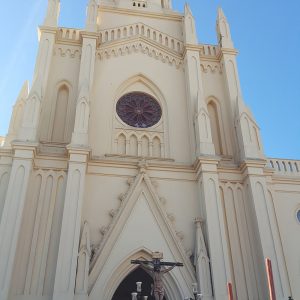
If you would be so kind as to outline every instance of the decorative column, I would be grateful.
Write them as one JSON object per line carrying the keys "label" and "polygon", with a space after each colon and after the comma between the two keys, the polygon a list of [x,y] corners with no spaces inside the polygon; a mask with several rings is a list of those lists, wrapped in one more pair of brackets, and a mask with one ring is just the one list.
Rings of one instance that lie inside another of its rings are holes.
{"label": "decorative column", "polygon": [[91,253],[89,227],[87,222],[85,222],[83,226],[83,230],[82,231],[80,244],[78,258],[78,262],[76,278],[75,299],[76,300],[87,300],[88,298],[88,285],[89,269]]}
{"label": "decorative column", "polygon": [[12,146],[14,151],[14,156],[5,201],[3,212],[0,225],[0,300],[7,300],[9,296],[9,292],[17,245],[23,213],[29,181],[32,169],[33,160],[35,153],[36,145],[27,143],[18,143],[14,142]]}
{"label": "decorative column", "polygon": [[92,33],[85,32],[81,34],[83,39],[82,50],[82,54],[80,70],[79,78],[78,91],[78,97],[76,109],[75,124],[71,144],[74,145],[88,145],[88,130],[89,126],[90,106],[90,94],[92,86],[94,75],[94,70],[96,50],[97,35]]}
{"label": "decorative column", "polygon": [[4,208],[7,191],[10,177],[10,174],[12,166],[12,156],[11,149],[1,149],[0,162],[0,224]]}
{"label": "decorative column", "polygon": [[66,192],[64,209],[62,223],[60,242],[57,263],[53,299],[56,300],[73,300],[74,298],[76,272],[81,222],[81,213],[84,195],[85,179],[89,151],[84,148],[75,149],[74,147],[68,151],[70,156],[69,163],[68,174]]}
{"label": "decorative column", "polygon": [[196,267],[197,281],[200,291],[203,300],[213,300],[212,288],[211,283],[211,279],[210,264],[206,246],[202,230],[202,223],[203,221],[200,217],[195,220],[196,229],[195,250],[194,263]]}
{"label": "decorative column", "polygon": [[88,135],[91,95],[90,95],[94,78],[94,70],[97,40],[97,33],[92,31],[96,31],[96,26],[91,26],[96,24],[97,20],[94,14],[98,11],[94,6],[96,1],[90,0],[87,11],[87,29],[89,32],[82,32],[82,52],[78,88],[78,97],[76,111],[75,124],[71,143],[68,148],[70,157],[69,162],[65,202],[57,264],[54,288],[53,300],[74,300],[77,264],[78,260],[78,251],[80,234],[82,206],[84,198],[85,179],[87,166],[90,150],[88,144]]}
{"label": "decorative column", "polygon": [[222,9],[219,7],[217,21],[217,31],[220,49],[221,51],[221,63],[223,67],[223,74],[228,100],[229,113],[230,117],[234,121],[231,125],[234,130],[231,131],[237,133],[230,137],[235,145],[235,154],[236,160],[240,162],[247,158],[264,158],[263,149],[258,126],[249,108],[245,104],[242,97],[237,65],[236,58],[237,52],[234,48],[233,43],[231,38],[230,27]]}
{"label": "decorative column", "polygon": [[270,259],[272,263],[275,290],[277,299],[287,299],[291,293],[289,281],[279,232],[273,204],[272,196],[268,190],[264,169],[266,161],[252,161],[245,161],[243,168],[244,183],[247,188],[248,199],[247,204],[248,213],[252,215],[253,221],[252,226],[258,237],[259,242],[255,246],[257,261],[260,273],[260,287],[263,293],[264,300],[268,298],[267,278],[265,270],[265,259]]}
{"label": "decorative column", "polygon": [[[226,238],[224,214],[224,207],[223,207],[219,189],[219,181],[217,171],[217,167],[218,161],[213,159],[203,159],[198,161],[198,180],[202,203],[202,210],[206,224],[208,239],[208,244],[213,285],[214,297],[215,300],[222,300],[227,299],[227,282],[232,282],[231,270],[230,268],[228,248],[228,242]],[[207,295],[209,300],[210,295]]]}
{"label": "decorative column", "polygon": [[190,135],[190,144],[193,157],[196,157],[200,155],[215,155],[215,149],[212,141],[210,121],[206,103],[204,97],[202,77],[200,66],[200,58],[199,49],[195,47],[198,43],[194,18],[188,5],[186,3],[185,8],[184,24],[185,46],[185,59],[184,57],[185,64],[186,86],[187,100],[189,117]]}

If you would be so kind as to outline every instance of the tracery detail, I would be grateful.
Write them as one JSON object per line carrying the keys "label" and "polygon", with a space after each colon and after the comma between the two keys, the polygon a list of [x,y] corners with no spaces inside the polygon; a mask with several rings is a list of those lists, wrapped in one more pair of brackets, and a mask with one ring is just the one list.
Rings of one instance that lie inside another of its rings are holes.
{"label": "tracery detail", "polygon": [[140,128],[147,128],[152,126],[158,123],[161,118],[162,114],[161,108],[159,104],[153,97],[148,94],[140,92],[131,92],[121,97],[118,101],[116,107],[117,113],[121,120],[127,124],[133,127]]}

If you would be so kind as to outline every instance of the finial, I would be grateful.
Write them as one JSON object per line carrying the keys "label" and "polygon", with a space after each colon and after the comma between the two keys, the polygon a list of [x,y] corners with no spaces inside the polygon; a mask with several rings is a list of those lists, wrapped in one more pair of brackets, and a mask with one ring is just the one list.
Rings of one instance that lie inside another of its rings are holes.
{"label": "finial", "polygon": [[47,13],[44,22],[44,26],[55,27],[59,26],[58,25],[58,21],[60,9],[60,0],[48,0],[48,4]]}
{"label": "finial", "polygon": [[95,0],[89,0],[89,2],[87,8],[86,28],[87,31],[97,32],[97,26],[98,8],[98,2]]}
{"label": "finial", "polygon": [[185,43],[187,44],[191,44],[193,45],[198,44],[196,29],[194,17],[193,16],[189,5],[186,2],[184,12],[184,29]]}
{"label": "finial", "polygon": [[218,41],[221,47],[224,48],[234,48],[233,43],[231,38],[230,27],[226,17],[221,7],[218,8],[217,23],[217,27]]}

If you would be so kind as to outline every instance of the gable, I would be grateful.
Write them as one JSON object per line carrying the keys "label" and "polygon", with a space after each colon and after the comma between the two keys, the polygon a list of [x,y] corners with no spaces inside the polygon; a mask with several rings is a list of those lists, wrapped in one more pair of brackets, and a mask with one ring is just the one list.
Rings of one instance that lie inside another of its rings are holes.
{"label": "gable", "polygon": [[174,229],[170,223],[161,204],[158,196],[147,174],[140,172],[133,183],[124,199],[121,207],[104,239],[99,251],[98,256],[92,267],[89,280],[90,282],[90,299],[110,299],[123,277],[118,280],[116,278],[123,268],[124,276],[129,274],[133,269],[129,261],[138,254],[141,249],[149,249],[148,254],[152,251],[159,251],[163,252],[165,260],[182,262],[184,267],[175,269],[170,272],[169,281],[174,283],[173,286],[180,286],[182,290],[178,291],[176,295],[172,295],[174,299],[181,299],[190,293],[190,286],[195,280],[193,268],[178,238]]}

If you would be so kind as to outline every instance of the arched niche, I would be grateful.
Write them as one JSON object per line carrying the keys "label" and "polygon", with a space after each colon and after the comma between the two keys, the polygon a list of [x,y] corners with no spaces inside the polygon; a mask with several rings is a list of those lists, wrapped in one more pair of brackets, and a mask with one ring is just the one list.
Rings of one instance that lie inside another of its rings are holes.
{"label": "arched niche", "polygon": [[42,121],[39,128],[39,137],[41,142],[46,143],[55,143],[65,145],[71,141],[71,137],[74,127],[76,107],[74,91],[71,83],[67,80],[63,79],[58,81],[53,87],[47,96],[42,104],[42,113],[41,117]]}
{"label": "arched niche", "polygon": [[70,93],[69,88],[66,84],[62,84],[58,89],[57,91],[55,107],[54,113],[54,117],[52,130],[51,141],[61,143],[67,142],[66,139],[67,114],[68,110],[69,100]]}
{"label": "arched niche", "polygon": [[216,98],[210,96],[207,100],[207,108],[210,120],[212,139],[215,147],[215,151],[217,155],[227,155],[228,153],[227,144],[225,138],[225,125],[223,121],[221,106],[219,102]]}

